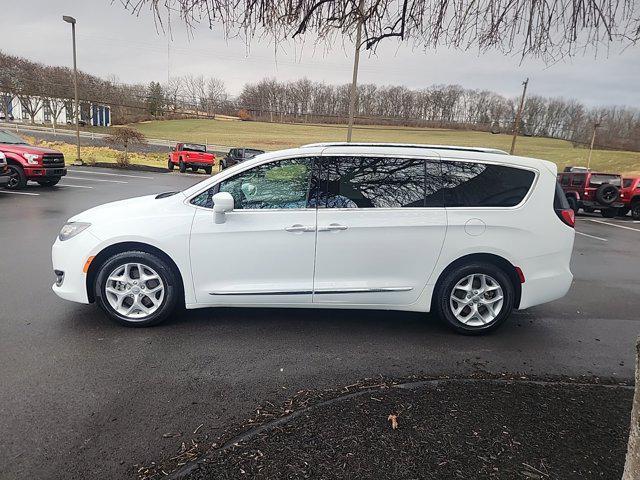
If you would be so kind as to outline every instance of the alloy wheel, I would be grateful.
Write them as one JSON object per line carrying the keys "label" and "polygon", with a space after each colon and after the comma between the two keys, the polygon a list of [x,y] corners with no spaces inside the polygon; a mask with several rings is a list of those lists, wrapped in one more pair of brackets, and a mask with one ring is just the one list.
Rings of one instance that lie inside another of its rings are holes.
{"label": "alloy wheel", "polygon": [[126,263],[114,269],[107,278],[105,293],[108,303],[117,313],[130,320],[140,321],[145,319],[157,311],[162,304],[165,294],[165,286],[159,274],[148,266],[141,263]]}
{"label": "alloy wheel", "polygon": [[501,311],[504,301],[504,294],[501,286],[494,278],[489,275],[480,273],[475,273],[466,276],[457,282],[451,291],[449,303],[451,311],[458,321],[467,326],[474,327],[483,326],[488,324],[495,320]]}

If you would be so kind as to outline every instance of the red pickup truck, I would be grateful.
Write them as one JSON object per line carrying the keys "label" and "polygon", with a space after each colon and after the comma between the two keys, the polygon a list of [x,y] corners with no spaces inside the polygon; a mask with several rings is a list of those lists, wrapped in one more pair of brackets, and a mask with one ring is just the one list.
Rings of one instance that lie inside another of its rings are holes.
{"label": "red pickup truck", "polygon": [[173,170],[177,165],[180,172],[184,173],[188,167],[194,172],[201,168],[208,174],[211,174],[213,166],[215,162],[215,155],[207,152],[206,145],[189,143],[178,143],[173,151],[171,151],[168,161],[168,169]]}
{"label": "red pickup truck", "polygon": [[65,165],[64,156],[60,151],[28,145],[21,137],[5,130],[0,130],[0,150],[6,158],[8,173],[8,182],[5,188],[12,189],[19,189],[24,188],[29,180],[34,181],[43,186],[55,186],[67,172]]}

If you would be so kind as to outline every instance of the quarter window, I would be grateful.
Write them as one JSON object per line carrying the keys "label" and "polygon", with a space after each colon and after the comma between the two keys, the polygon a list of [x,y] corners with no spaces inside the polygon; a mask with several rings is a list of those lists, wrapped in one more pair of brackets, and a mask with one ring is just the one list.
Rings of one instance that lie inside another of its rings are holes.
{"label": "quarter window", "polygon": [[323,160],[322,188],[317,200],[319,208],[399,208],[408,207],[443,206],[441,189],[441,174],[439,162],[416,159],[369,157],[328,157]]}
{"label": "quarter window", "polygon": [[573,186],[582,186],[584,183],[585,179],[585,175],[583,174],[574,174],[570,184]]}
{"label": "quarter window", "polygon": [[509,207],[517,205],[524,199],[532,185],[535,175],[532,171],[516,168],[487,164],[467,162],[452,162],[446,161],[442,163],[445,205],[449,207]]}

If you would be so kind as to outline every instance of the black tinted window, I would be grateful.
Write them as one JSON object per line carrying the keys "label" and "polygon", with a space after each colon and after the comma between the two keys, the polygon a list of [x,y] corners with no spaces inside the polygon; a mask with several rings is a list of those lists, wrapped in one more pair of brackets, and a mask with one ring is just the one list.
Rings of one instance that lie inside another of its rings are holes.
{"label": "black tinted window", "polygon": [[568,186],[570,182],[570,176],[568,175],[559,175],[559,178],[561,185],[566,186]]}
{"label": "black tinted window", "polygon": [[565,210],[570,208],[568,201],[564,192],[560,184],[556,183],[556,186],[554,198],[554,209],[559,210]]}
{"label": "black tinted window", "polygon": [[318,206],[322,208],[385,208],[442,206],[441,175],[439,162],[416,159],[364,157],[331,157],[323,160],[322,189],[318,199]]}
{"label": "black tinted window", "polygon": [[465,162],[442,162],[445,205],[449,207],[508,207],[517,205],[523,200],[530,188],[535,176],[533,172],[522,169],[488,164]]}

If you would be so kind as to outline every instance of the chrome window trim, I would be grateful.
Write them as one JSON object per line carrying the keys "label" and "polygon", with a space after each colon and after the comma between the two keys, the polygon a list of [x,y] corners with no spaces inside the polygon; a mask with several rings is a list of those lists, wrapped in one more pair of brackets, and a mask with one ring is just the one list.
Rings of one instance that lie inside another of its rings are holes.
{"label": "chrome window trim", "polygon": [[289,295],[312,294],[338,294],[361,293],[405,292],[413,290],[413,287],[372,287],[374,288],[359,287],[347,288],[324,288],[312,290],[255,290],[233,291],[217,291],[209,292],[209,295],[216,296],[258,295]]}

